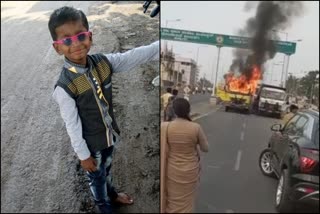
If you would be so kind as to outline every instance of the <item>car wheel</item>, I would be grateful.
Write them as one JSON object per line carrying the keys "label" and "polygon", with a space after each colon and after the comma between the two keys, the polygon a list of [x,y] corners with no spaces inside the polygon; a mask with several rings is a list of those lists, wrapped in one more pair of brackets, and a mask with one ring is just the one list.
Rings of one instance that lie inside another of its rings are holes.
{"label": "car wheel", "polygon": [[227,112],[229,111],[229,107],[227,105],[225,108],[226,113]]}
{"label": "car wheel", "polygon": [[283,213],[291,213],[293,210],[294,209],[293,204],[290,198],[290,179],[288,169],[283,169],[280,176],[277,187],[275,198],[276,208],[278,212]]}
{"label": "car wheel", "polygon": [[263,174],[267,176],[274,177],[275,177],[274,171],[271,164],[271,156],[272,158],[271,150],[268,148],[262,151],[259,158],[259,166]]}

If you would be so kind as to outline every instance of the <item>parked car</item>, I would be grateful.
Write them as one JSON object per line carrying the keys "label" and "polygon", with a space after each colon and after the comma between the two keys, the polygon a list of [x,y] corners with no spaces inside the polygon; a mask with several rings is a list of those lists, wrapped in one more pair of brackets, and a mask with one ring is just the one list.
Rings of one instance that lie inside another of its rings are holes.
{"label": "parked car", "polygon": [[294,206],[296,202],[307,203],[319,207],[319,112],[311,110],[305,110],[295,114],[282,128],[282,124],[274,124],[271,128],[273,133],[268,144],[268,148],[261,152],[259,160],[259,165],[263,175],[272,176],[278,179],[278,183],[275,198],[275,205],[278,212],[290,212],[294,210]]}

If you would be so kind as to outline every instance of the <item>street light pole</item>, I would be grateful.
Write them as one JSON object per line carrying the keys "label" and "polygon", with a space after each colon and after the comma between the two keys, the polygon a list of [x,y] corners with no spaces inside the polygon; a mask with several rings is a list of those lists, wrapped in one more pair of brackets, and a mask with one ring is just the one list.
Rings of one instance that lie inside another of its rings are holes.
{"label": "street light pole", "polygon": [[[284,53],[283,58],[283,63],[282,68],[281,79],[280,83],[283,87],[284,84],[283,83],[284,74],[285,70],[284,71],[285,67],[284,69],[285,63],[285,56],[286,56]],[[274,30],[271,31],[282,33],[286,35],[286,41],[288,41],[288,34],[289,33],[280,31]]]}
{"label": "street light pole", "polygon": [[[212,60],[212,65],[210,67],[212,70],[211,79],[210,79],[212,82],[212,86],[214,83],[214,78],[213,80],[214,70],[214,60]],[[213,91],[213,87],[214,87],[213,85],[212,89]]]}
{"label": "street light pole", "polygon": [[290,55],[288,55],[287,65],[286,70],[284,82],[283,87],[285,88],[286,87],[288,72],[290,57]]}
{"label": "street light pole", "polygon": [[[286,54],[284,54],[283,57],[282,74],[282,78],[284,74],[284,70],[285,62]],[[285,74],[285,79],[284,83],[282,83],[285,88],[286,81],[287,75],[288,74]],[[286,43],[288,40],[288,33],[286,32],[282,32],[286,34]],[[289,55],[288,57],[287,67],[288,69]]]}
{"label": "street light pole", "polygon": [[[196,62],[197,68],[199,68],[200,67],[198,62],[199,54],[199,49],[202,47],[202,48],[207,47],[209,46],[200,46],[197,48]],[[200,71],[199,69],[199,73],[200,75]]]}
{"label": "street light pole", "polygon": [[[182,20],[180,19],[176,19],[172,20],[166,20],[165,24],[166,22],[165,26],[167,29],[168,23],[169,22],[178,22]],[[167,41],[165,41],[165,51],[167,54]]]}

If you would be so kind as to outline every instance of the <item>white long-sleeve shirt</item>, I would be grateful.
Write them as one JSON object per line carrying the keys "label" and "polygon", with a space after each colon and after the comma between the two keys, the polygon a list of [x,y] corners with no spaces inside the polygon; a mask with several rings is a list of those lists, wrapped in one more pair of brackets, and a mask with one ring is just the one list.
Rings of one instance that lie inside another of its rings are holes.
{"label": "white long-sleeve shirt", "polygon": [[[81,120],[79,116],[78,111],[75,100],[61,87],[57,86],[54,91],[52,96],[54,100],[58,103],[60,109],[60,113],[64,121],[66,126],[67,132],[70,138],[72,146],[77,155],[80,160],[87,160],[90,156],[90,152],[88,148],[85,140],[82,136],[82,125]],[[105,54],[112,66],[113,72],[123,72],[132,70],[137,66],[141,64],[146,63],[150,61],[159,60],[159,40],[147,46],[138,47],[123,53],[117,53]]]}

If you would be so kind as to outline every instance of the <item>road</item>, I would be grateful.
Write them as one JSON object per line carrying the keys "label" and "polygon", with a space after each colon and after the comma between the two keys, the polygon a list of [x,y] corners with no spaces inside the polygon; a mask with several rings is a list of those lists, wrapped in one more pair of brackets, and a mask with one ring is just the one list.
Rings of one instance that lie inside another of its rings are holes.
{"label": "road", "polygon": [[266,147],[267,141],[271,135],[270,126],[279,120],[272,118],[241,114],[234,112],[225,112],[219,109],[218,111],[196,120],[203,128],[207,136],[209,143],[209,153],[202,155],[202,171],[196,207],[196,212],[213,213],[239,213],[243,212],[248,213],[254,212],[275,213],[274,202],[274,197],[277,183],[276,179],[270,178],[263,175],[260,171],[258,164],[259,153]]}
{"label": "road", "polygon": [[208,101],[208,103],[211,96],[211,94],[207,93],[205,94],[194,94],[190,95],[189,100],[190,104],[193,105],[199,103]]}
{"label": "road", "polygon": [[[75,195],[75,189],[79,184],[76,177],[76,163],[67,136],[64,131],[64,125],[51,98],[54,83],[58,74],[58,67],[62,58],[57,55],[51,45],[52,41],[48,28],[48,17],[53,10],[59,7],[71,4],[60,2],[19,2],[2,2],[1,2],[1,141],[1,212],[78,212],[81,205],[82,196],[77,199]],[[78,2],[72,5],[80,8],[87,14],[91,2]]]}

